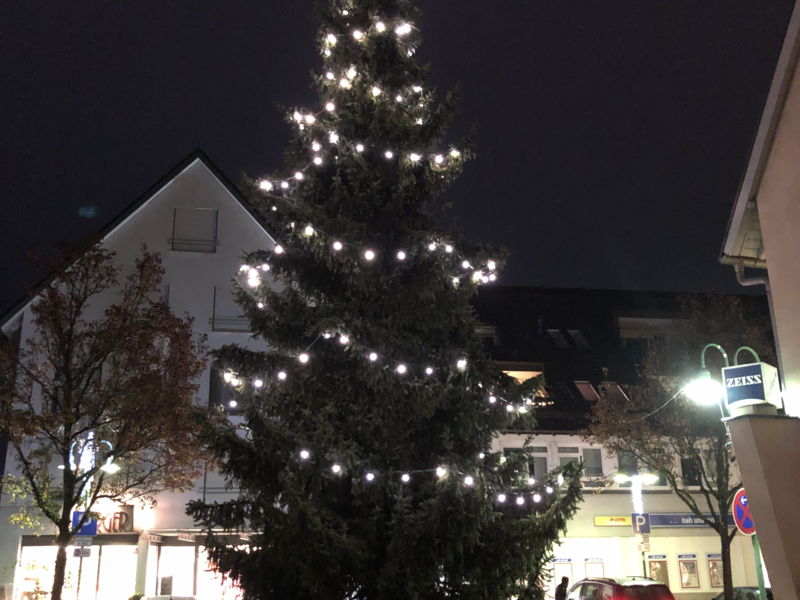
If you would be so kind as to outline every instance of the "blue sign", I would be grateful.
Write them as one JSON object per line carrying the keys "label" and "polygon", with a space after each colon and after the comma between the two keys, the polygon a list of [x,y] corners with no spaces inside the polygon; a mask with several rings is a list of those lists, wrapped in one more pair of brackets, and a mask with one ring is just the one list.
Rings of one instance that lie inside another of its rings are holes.
{"label": "blue sign", "polygon": [[571,563],[573,559],[569,558],[554,558],[552,562],[555,563]]}
{"label": "blue sign", "polygon": [[656,555],[650,554],[652,555],[647,555],[648,560],[664,560],[668,557],[665,555]]}
{"label": "blue sign", "polygon": [[778,407],[782,406],[778,381],[777,370],[770,365],[763,363],[755,363],[746,365],[727,367],[722,371],[726,404],[728,408],[739,406],[768,402]]}
{"label": "blue sign", "polygon": [[698,555],[694,554],[679,554],[678,557],[678,559],[696,559]]}
{"label": "blue sign", "polygon": [[[80,529],[74,533],[77,536],[93,536],[97,535],[97,520],[92,520],[90,521],[86,521]],[[72,518],[72,527],[75,528],[78,524],[84,513],[82,512],[74,511]]]}
{"label": "blue sign", "polygon": [[720,559],[722,558],[722,554],[720,553],[707,553],[707,558],[710,559]]}
{"label": "blue sign", "polygon": [[636,534],[649,534],[651,530],[651,515],[647,513],[632,513],[632,522],[633,532]]}
{"label": "blue sign", "polygon": [[[652,528],[678,528],[703,527],[707,525],[701,518],[691,513],[651,513],[649,516],[649,523]],[[733,516],[729,513],[728,518],[728,526],[734,526]],[[709,519],[712,518],[710,514],[705,516]]]}

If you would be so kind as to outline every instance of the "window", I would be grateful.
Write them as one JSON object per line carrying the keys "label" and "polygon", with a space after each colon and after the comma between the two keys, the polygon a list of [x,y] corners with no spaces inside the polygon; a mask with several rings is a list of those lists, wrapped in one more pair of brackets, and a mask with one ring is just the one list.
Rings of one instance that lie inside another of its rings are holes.
{"label": "window", "polygon": [[560,466],[564,466],[570,463],[577,463],[578,461],[578,457],[574,456],[561,456],[563,457],[559,457]]}
{"label": "window", "polygon": [[591,349],[591,346],[588,341],[580,330],[567,330],[569,334],[572,338],[575,344],[578,348],[585,349]]}
{"label": "window", "polygon": [[578,454],[579,452],[579,448],[577,447],[558,447],[558,453],[561,454]]}
{"label": "window", "polygon": [[599,395],[591,383],[587,381],[574,381],[575,385],[578,389],[582,397],[587,401],[596,401],[599,399]]}
{"label": "window", "polygon": [[173,231],[171,242],[173,251],[216,253],[217,239],[218,211],[210,209],[188,208],[175,208],[174,212]]}
{"label": "window", "polygon": [[529,471],[533,477],[538,477],[546,475],[548,472],[547,456],[534,456],[532,460],[529,463]]}
{"label": "window", "polygon": [[580,595],[581,600],[611,600],[612,596],[611,587],[608,585],[597,583],[585,583]]}
{"label": "window", "polygon": [[603,475],[601,449],[583,449],[584,470],[586,477],[602,477]]}
{"label": "window", "polygon": [[570,345],[565,337],[561,331],[557,329],[547,329],[547,332],[558,348],[570,348]]}
{"label": "window", "polygon": [[700,473],[696,462],[697,458],[681,458],[681,468],[683,483],[686,486],[700,486]]}
{"label": "window", "polygon": [[213,297],[211,325],[214,332],[250,332],[250,323],[242,314],[241,308],[235,302],[231,291],[230,286],[215,286]]}
{"label": "window", "polygon": [[[638,474],[638,463],[636,457],[632,454],[628,452],[618,452],[618,473],[629,475],[634,475]],[[631,482],[619,483],[619,487],[631,487]]]}
{"label": "window", "polygon": [[224,381],[219,370],[212,367],[210,373],[209,402],[209,407],[220,407],[227,412],[235,412],[238,407],[233,388]]}

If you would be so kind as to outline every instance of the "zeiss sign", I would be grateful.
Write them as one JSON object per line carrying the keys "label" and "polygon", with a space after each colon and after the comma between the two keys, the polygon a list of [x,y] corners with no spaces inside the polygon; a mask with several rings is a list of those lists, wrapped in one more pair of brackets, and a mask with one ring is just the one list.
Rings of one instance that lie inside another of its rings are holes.
{"label": "zeiss sign", "polygon": [[777,370],[764,362],[723,368],[722,372],[724,384],[725,402],[729,409],[749,405],[768,403],[780,408],[782,406],[779,387]]}

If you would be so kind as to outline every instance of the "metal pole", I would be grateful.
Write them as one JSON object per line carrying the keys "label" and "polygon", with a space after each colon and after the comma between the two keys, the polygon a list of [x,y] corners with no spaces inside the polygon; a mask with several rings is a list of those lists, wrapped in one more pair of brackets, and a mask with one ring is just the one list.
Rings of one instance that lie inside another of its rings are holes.
{"label": "metal pole", "polygon": [[767,600],[763,574],[760,547],[758,540],[757,535],[753,533],[752,540],[755,562],[758,585],[761,600]]}
{"label": "metal pole", "polygon": [[642,562],[643,576],[644,577],[648,577],[647,571],[646,568],[645,553],[643,550],[641,553]]}

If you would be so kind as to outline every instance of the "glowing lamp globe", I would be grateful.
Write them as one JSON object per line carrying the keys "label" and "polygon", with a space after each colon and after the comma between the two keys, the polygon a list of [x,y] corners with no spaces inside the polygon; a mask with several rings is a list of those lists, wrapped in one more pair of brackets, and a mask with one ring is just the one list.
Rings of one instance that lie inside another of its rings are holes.
{"label": "glowing lamp globe", "polygon": [[720,383],[712,379],[710,372],[704,369],[698,375],[698,377],[688,384],[684,390],[688,397],[696,403],[704,405],[712,405],[718,403],[722,395],[723,390]]}

